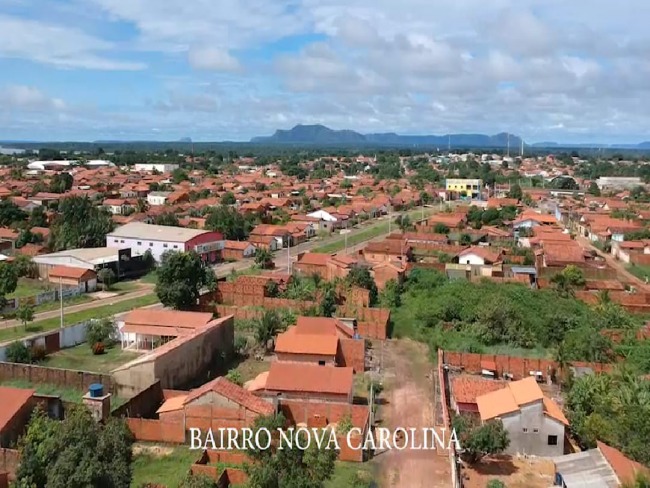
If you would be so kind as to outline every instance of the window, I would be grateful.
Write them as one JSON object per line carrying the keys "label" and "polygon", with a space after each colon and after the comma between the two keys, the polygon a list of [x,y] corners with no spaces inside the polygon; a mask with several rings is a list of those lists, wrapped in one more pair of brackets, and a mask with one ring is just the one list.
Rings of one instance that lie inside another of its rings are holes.
{"label": "window", "polygon": [[124,240],[120,240],[120,243],[124,243]]}
{"label": "window", "polygon": [[114,239],[114,243],[118,243],[120,241],[118,239]]}
{"label": "window", "polygon": [[558,436],[554,435],[549,435],[548,438],[548,445],[551,446],[557,446],[558,444]]}
{"label": "window", "polygon": [[153,247],[154,244],[151,242],[149,244],[150,247]]}
{"label": "window", "polygon": [[166,244],[163,244],[164,249],[165,248],[168,248],[168,244],[164,243]]}
{"label": "window", "polygon": [[137,243],[138,246],[141,246],[142,244],[139,240]]}
{"label": "window", "polygon": [[528,431],[528,429],[526,428],[521,429],[523,430],[523,433],[527,433]]}
{"label": "window", "polygon": [[320,361],[318,362],[319,366],[325,366],[326,362],[324,361]]}
{"label": "window", "polygon": [[173,247],[174,249],[178,249],[178,245],[173,245]]}
{"label": "window", "polygon": [[533,433],[539,433],[539,429],[535,428],[534,430],[533,428]]}

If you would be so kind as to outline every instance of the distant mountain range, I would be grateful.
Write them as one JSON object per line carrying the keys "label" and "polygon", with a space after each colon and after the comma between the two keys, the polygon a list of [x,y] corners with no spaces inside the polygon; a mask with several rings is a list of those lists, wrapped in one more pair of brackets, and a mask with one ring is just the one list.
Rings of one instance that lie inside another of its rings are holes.
{"label": "distant mountain range", "polygon": [[514,152],[520,147],[522,141],[517,135],[502,133],[492,136],[480,134],[450,134],[441,136],[431,135],[399,135],[395,133],[383,133],[363,134],[350,130],[334,130],[322,125],[297,125],[289,130],[277,130],[272,136],[251,138],[251,143],[262,144],[326,145],[361,145],[384,146],[397,146],[406,147],[410,146],[449,147],[464,147],[505,148],[509,143]]}

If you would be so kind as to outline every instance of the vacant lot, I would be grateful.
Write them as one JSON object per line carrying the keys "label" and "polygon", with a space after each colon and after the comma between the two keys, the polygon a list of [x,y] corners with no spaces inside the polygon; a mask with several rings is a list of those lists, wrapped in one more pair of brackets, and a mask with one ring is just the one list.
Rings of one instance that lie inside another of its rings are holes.
{"label": "vacant lot", "polygon": [[490,480],[495,479],[501,480],[507,488],[546,488],[554,484],[554,464],[548,460],[503,456],[485,459],[477,465],[471,468],[464,466],[462,470],[464,488],[485,488]]}
{"label": "vacant lot", "polygon": [[37,280],[25,278],[19,278],[16,290],[11,294],[7,295],[8,299],[14,298],[18,298],[29,297],[38,295],[43,292],[48,290],[48,283]]}
{"label": "vacant lot", "polygon": [[170,487],[177,487],[189,471],[191,465],[199,459],[202,454],[198,451],[193,451],[184,446],[158,446],[138,443],[134,447],[133,474],[131,486],[135,488],[139,488],[146,483],[158,484]]}
{"label": "vacant lot", "polygon": [[[67,402],[81,404],[83,396],[86,392],[80,389],[70,387],[66,388],[51,384],[42,384],[32,383],[22,380],[9,380],[0,382],[0,386],[27,389],[35,389],[37,394],[46,395],[59,396],[63,402]],[[115,396],[111,396],[111,408],[112,410],[122,405],[126,402],[126,399]]]}
{"label": "vacant lot", "polygon": [[[398,427],[419,429],[434,427],[434,396],[431,375],[435,368],[428,360],[428,351],[425,345],[407,339],[386,341],[383,349],[384,390],[381,396],[387,403],[381,407],[379,415],[383,426],[393,430]],[[379,454],[372,463],[379,463],[381,474],[380,487],[438,488],[451,487],[451,469],[448,456],[442,456],[433,451],[407,449],[402,451],[392,450]]]}
{"label": "vacant lot", "polygon": [[64,349],[57,352],[49,356],[43,364],[43,366],[68,369],[72,369],[95,372],[106,373],[111,371],[117,367],[130,361],[138,357],[139,354],[128,351],[122,351],[119,344],[107,349],[104,354],[94,355],[89,345],[82,344],[75,347]]}

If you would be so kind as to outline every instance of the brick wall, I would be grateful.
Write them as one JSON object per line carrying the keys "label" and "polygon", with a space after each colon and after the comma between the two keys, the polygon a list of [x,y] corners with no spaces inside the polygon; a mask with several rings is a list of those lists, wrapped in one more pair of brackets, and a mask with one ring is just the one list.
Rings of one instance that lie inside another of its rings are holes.
{"label": "brick wall", "polygon": [[[497,375],[501,376],[505,373],[509,373],[513,375],[513,379],[517,380],[525,378],[529,376],[531,371],[541,371],[545,380],[548,373],[552,374],[559,370],[559,365],[554,361],[543,359],[527,358],[515,357],[503,355],[486,355],[467,353],[444,351],[444,363],[450,366],[457,367],[461,367],[467,372],[473,374],[480,374],[482,370],[481,365],[481,361],[491,361],[495,363],[497,370]],[[607,372],[613,369],[613,364],[598,363],[570,362],[573,367],[587,367],[591,368],[596,372]]]}
{"label": "brick wall", "polygon": [[352,367],[355,373],[361,373],[365,371],[365,340],[361,339],[349,339],[339,338],[339,348],[337,352],[337,362],[339,366]]}
{"label": "brick wall", "polygon": [[127,418],[127,423],[136,440],[140,441],[155,442],[162,442],[176,444],[185,444],[185,431],[182,423],[173,423],[147,419],[137,418]]}
{"label": "brick wall", "polygon": [[0,472],[0,488],[9,488],[9,473],[5,472]]}
{"label": "brick wall", "polygon": [[13,449],[0,448],[0,472],[6,472],[10,474],[15,474],[17,468],[19,464],[20,456],[18,451]]}
{"label": "brick wall", "polygon": [[51,368],[33,365],[0,362],[0,381],[8,381],[17,380],[24,381],[36,384],[50,384],[65,388],[72,388],[86,391],[92,383],[99,383],[103,385],[106,391],[113,391],[114,385],[111,376],[106,374],[92,373],[81,371],[56,368]]}

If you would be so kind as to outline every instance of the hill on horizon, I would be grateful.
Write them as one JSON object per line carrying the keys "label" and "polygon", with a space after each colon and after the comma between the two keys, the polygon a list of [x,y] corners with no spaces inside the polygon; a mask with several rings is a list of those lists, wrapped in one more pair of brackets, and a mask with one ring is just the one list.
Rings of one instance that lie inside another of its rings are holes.
{"label": "hill on horizon", "polygon": [[494,135],[474,134],[420,135],[401,135],[394,133],[382,133],[362,134],[352,130],[334,130],[320,124],[312,125],[304,125],[300,124],[288,130],[276,130],[272,136],[255,137],[251,139],[250,143],[267,144],[310,144],[361,145],[412,146],[463,147],[485,147],[506,148],[509,142],[511,148],[516,151],[523,141],[516,135],[504,133]]}

